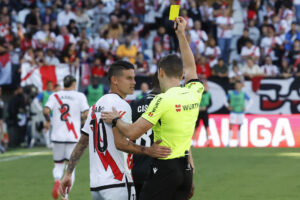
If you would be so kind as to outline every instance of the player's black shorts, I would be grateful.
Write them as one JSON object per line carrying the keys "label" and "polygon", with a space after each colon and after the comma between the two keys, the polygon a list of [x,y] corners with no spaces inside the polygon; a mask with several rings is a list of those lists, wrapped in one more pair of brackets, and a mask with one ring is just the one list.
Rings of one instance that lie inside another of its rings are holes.
{"label": "player's black shorts", "polygon": [[196,123],[196,129],[199,125],[200,121],[201,118],[203,121],[203,123],[206,129],[209,125],[209,121],[207,120],[209,120],[208,113],[207,111],[200,111],[198,115],[198,117]]}
{"label": "player's black shorts", "polygon": [[178,158],[176,159],[166,160],[162,160],[154,159],[151,165],[151,172],[148,178],[145,182],[140,195],[140,200],[184,200],[188,199],[189,194],[191,190],[192,184],[193,174],[191,169],[189,170],[186,169],[186,158]]}

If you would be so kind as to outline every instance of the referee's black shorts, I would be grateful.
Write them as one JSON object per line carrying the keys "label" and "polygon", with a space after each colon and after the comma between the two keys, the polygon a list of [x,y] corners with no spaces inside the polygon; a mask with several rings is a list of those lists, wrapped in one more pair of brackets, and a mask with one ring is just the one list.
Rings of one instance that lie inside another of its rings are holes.
{"label": "referee's black shorts", "polygon": [[172,159],[168,160],[163,160],[153,159],[153,162],[151,166],[151,171],[148,178],[145,182],[140,195],[140,200],[187,200],[190,192],[191,191],[193,175],[192,170],[186,170],[186,160],[183,156],[183,158]]}
{"label": "referee's black shorts", "polygon": [[201,118],[203,121],[203,123],[206,129],[207,127],[208,129],[209,123],[208,119],[209,121],[208,112],[206,111],[200,111],[198,115],[198,117],[196,123],[196,128],[199,126]]}

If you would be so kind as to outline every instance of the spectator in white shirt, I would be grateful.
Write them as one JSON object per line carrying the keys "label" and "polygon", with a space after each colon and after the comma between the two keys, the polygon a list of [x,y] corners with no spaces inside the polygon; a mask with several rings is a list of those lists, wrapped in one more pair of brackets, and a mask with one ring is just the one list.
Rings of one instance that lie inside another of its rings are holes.
{"label": "spectator in white shirt", "polygon": [[260,56],[260,48],[254,45],[253,46],[253,41],[251,39],[247,39],[249,40],[246,40],[246,44],[243,48],[242,46],[241,57],[244,62],[246,62],[248,58],[252,58],[253,59],[255,63],[257,63]]}
{"label": "spectator in white shirt", "polygon": [[55,48],[59,50],[60,51],[64,50],[67,46],[68,44],[72,43],[76,43],[76,40],[74,36],[68,32],[68,29],[64,26],[63,25],[60,29],[60,36],[59,34],[56,38]]}
{"label": "spectator in white shirt", "polygon": [[213,13],[213,8],[209,6],[208,2],[206,1],[208,0],[204,0],[199,8],[201,14],[203,26],[203,28],[207,33],[211,34],[212,32],[212,21],[214,20]]}
{"label": "spectator in white shirt", "polygon": [[265,63],[262,67],[262,72],[263,72],[265,76],[270,77],[276,77],[279,73],[278,67],[274,65],[273,66],[272,60],[270,56],[266,56],[265,59]]}
{"label": "spectator in white shirt", "polygon": [[55,41],[55,37],[56,37],[54,33],[49,31],[50,27],[49,24],[44,24],[43,27],[43,29],[37,32],[33,37],[34,40],[36,41],[39,48],[44,48],[42,49],[49,48],[53,48],[54,46]]}
{"label": "spectator in white shirt", "polygon": [[240,70],[238,65],[237,64],[236,62],[232,67],[232,68],[229,72],[228,76],[230,84],[231,83],[235,83],[237,81],[243,82],[244,80],[244,78],[242,72]]}
{"label": "spectator in white shirt", "polygon": [[76,19],[76,15],[71,11],[71,6],[70,4],[66,4],[63,11],[62,11],[58,14],[57,21],[58,26],[66,26],[68,25],[70,20],[73,19],[75,20]]}
{"label": "spectator in white shirt", "polygon": [[85,9],[79,8],[78,10],[77,8],[76,15],[76,19],[75,19],[77,26],[80,30],[84,28],[90,28],[92,24],[92,22]]}
{"label": "spectator in white shirt", "polygon": [[281,46],[283,43],[280,37],[276,36],[274,32],[274,27],[271,27],[271,25],[268,29],[267,36],[263,38],[260,45],[262,49],[262,56],[265,56],[269,55],[274,63],[274,61],[278,61],[279,59],[276,54],[276,52],[278,53],[282,47]]}
{"label": "spectator in white shirt", "polygon": [[230,15],[230,10],[228,9],[223,9],[223,15],[218,17],[217,16],[216,22],[217,26],[218,44],[221,50],[222,57],[225,63],[228,63],[229,60],[230,46],[232,35],[232,31],[234,22],[232,17]]}
{"label": "spectator in white shirt", "polygon": [[248,58],[247,63],[247,64],[243,66],[242,71],[243,75],[248,78],[250,79],[256,76],[258,76],[262,75],[262,72],[259,66],[253,62],[252,58]]}
{"label": "spectator in white shirt", "polygon": [[260,38],[260,33],[259,29],[255,26],[256,21],[253,19],[249,21],[249,28],[248,26],[249,34],[249,38],[253,41],[255,45],[257,45]]}
{"label": "spectator in white shirt", "polygon": [[297,23],[298,24],[300,24],[300,0],[295,0],[293,1],[296,12],[295,12]]}
{"label": "spectator in white shirt", "polygon": [[201,22],[198,20],[197,19],[194,23],[194,28],[190,30],[191,41],[194,42],[196,42],[198,40],[202,40],[203,42],[207,42],[208,38],[208,37],[205,31],[200,29],[202,28],[202,26]]}
{"label": "spectator in white shirt", "polygon": [[221,51],[219,47],[217,45],[216,47],[216,42],[214,38],[210,38],[208,42],[208,46],[207,46],[204,54],[209,58],[209,64],[211,68],[215,65],[217,64],[218,60],[218,59],[221,55]]}

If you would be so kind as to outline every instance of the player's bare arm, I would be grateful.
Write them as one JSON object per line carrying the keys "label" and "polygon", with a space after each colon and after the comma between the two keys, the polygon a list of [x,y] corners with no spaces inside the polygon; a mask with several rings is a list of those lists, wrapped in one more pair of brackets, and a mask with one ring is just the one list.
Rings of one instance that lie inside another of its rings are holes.
{"label": "player's bare arm", "polygon": [[192,51],[188,42],[185,35],[186,24],[187,24],[186,20],[182,17],[177,17],[179,18],[176,18],[174,26],[175,30],[177,26],[177,30],[174,32],[176,32],[178,40],[179,40],[179,44],[181,52],[182,61],[183,61],[185,77],[185,81],[186,83],[193,79],[197,79],[196,66],[194,57]]}
{"label": "player's bare arm", "polygon": [[159,146],[159,145],[161,142],[161,140],[157,141],[150,147],[146,147],[138,145],[129,140],[126,139],[120,132],[118,128],[114,127],[113,129],[114,139],[115,144],[117,149],[128,153],[137,154],[142,154],[150,156],[154,158],[164,158],[168,157],[171,153],[171,149],[167,147]]}
{"label": "player's bare arm", "polygon": [[43,114],[45,118],[46,122],[45,121],[44,128],[47,130],[51,129],[50,128],[50,112],[51,112],[50,108],[46,107],[43,109]]}
{"label": "player's bare arm", "polygon": [[85,122],[87,118],[88,114],[89,111],[87,110],[81,113],[81,124],[82,126]]}
{"label": "player's bare arm", "polygon": [[117,121],[116,122],[116,126],[120,131],[120,133],[131,140],[136,140],[151,128],[153,127],[153,124],[144,119],[145,118],[140,117],[135,123],[131,124],[127,123],[123,121],[118,117],[121,117],[120,116],[116,109],[113,106],[112,112],[102,112],[101,117],[106,123],[112,123],[113,120],[119,118]]}
{"label": "player's bare arm", "polygon": [[66,188],[68,191],[68,193],[71,186],[72,181],[71,179],[72,173],[80,158],[84,152],[89,143],[89,136],[82,134],[80,139],[76,146],[75,147],[71,155],[65,175],[62,180],[60,187],[60,192],[63,197],[65,196]]}

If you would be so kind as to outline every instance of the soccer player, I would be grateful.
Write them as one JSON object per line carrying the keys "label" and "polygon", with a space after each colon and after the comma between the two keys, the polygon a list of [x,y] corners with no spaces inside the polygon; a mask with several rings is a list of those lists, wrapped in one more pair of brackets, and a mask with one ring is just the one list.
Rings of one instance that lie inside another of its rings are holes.
{"label": "soccer player", "polygon": [[[145,113],[135,123],[130,124],[120,119],[120,115],[116,109],[111,112],[103,112],[101,116],[105,122],[110,123],[118,129],[123,134],[132,140],[136,139],[153,127],[154,135],[154,141],[162,140],[161,145],[172,148],[172,153],[167,158],[155,159],[152,161],[151,174],[143,186],[140,198],[142,200],[148,200],[162,199],[166,200],[187,199],[193,195],[192,178],[193,174],[188,155],[191,145],[191,140],[193,135],[198,113],[199,106],[204,88],[197,78],[196,67],[193,54],[185,35],[186,20],[183,17],[177,17],[174,26],[178,38],[182,56],[182,60],[176,55],[170,55],[161,59],[158,64],[158,77],[162,94],[157,95],[151,102]],[[185,87],[180,87],[180,82],[183,76],[183,67],[185,72]]]}
{"label": "soccer player", "polygon": [[[52,191],[52,195],[54,199],[58,199],[59,195],[59,189],[60,181],[63,176],[65,167],[65,161],[68,162],[70,158],[72,152],[76,144],[79,140],[80,136],[80,132],[81,122],[85,120],[87,116],[89,107],[85,95],[82,93],[75,91],[76,87],[76,80],[73,76],[69,75],[63,79],[64,85],[64,90],[56,92],[49,96],[49,98],[45,105],[45,108],[43,109],[43,113],[46,119],[45,126],[46,130],[50,128],[50,112],[52,111],[53,115],[51,119],[52,129],[51,140],[53,144],[53,155],[54,163],[53,176],[55,181],[54,186]],[[74,182],[75,176],[75,171],[72,175]]]}
{"label": "soccer player", "polygon": [[[134,154],[133,157],[133,164],[132,173],[135,187],[136,191],[136,199],[139,199],[140,193],[144,183],[149,173],[151,166],[152,158],[148,156],[144,155],[140,155]],[[152,84],[152,88],[151,92],[141,99],[133,101],[132,101],[130,105],[132,109],[132,119],[134,123],[147,109],[150,103],[156,95],[160,93],[160,89],[159,84],[157,77],[157,73],[153,77]],[[153,144],[153,131],[154,130],[150,129],[145,133],[142,136],[133,142],[135,142],[135,144],[144,146],[149,147]]]}
{"label": "soccer player", "polygon": [[232,134],[232,130],[234,125],[238,125],[238,144],[237,144],[239,147],[240,131],[241,126],[243,123],[244,117],[244,113],[246,109],[246,100],[249,102],[247,106],[247,107],[251,107],[251,102],[249,97],[246,93],[242,91],[243,83],[240,81],[236,81],[235,86],[235,90],[230,92],[227,96],[229,103],[229,105],[227,101],[225,104],[230,112],[230,126],[228,142],[227,146],[229,147],[230,145]]}
{"label": "soccer player", "polygon": [[[205,127],[207,140],[207,146],[209,146],[209,139],[208,135],[209,127],[209,118],[207,110],[211,105],[211,95],[208,90],[208,86],[206,81],[204,84],[205,90],[202,95],[202,99],[201,99],[199,111],[198,118],[196,124],[196,129],[199,125],[201,119],[202,120]],[[198,138],[196,136],[195,141],[196,143]]]}
{"label": "soccer player", "polygon": [[124,99],[128,94],[133,94],[135,85],[134,74],[134,67],[131,63],[123,61],[117,61],[111,65],[108,72],[108,76],[110,83],[110,93],[105,95],[98,100],[89,111],[88,117],[82,130],[82,137],[72,153],[69,164],[61,185],[60,192],[64,197],[66,193],[66,189],[70,188],[72,179],[71,175],[76,165],[87,146],[89,146],[90,164],[90,187],[93,200],[135,200],[135,191],[131,174],[132,156],[126,153],[145,154],[154,157],[167,157],[171,151],[168,147],[162,147],[158,145],[161,141],[156,142],[150,147],[139,146],[128,140],[114,127],[109,124],[105,123],[101,117],[102,111],[111,111],[112,107],[116,107],[120,112],[120,117],[126,122],[131,123],[131,109],[129,105]]}

